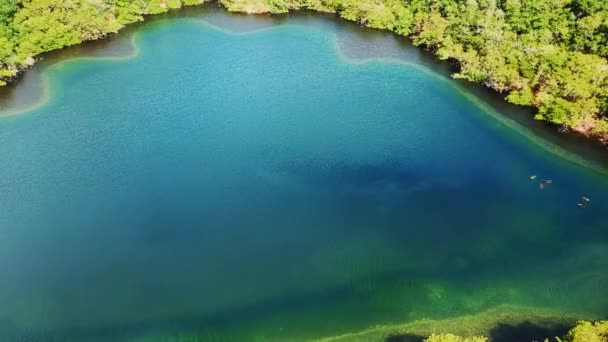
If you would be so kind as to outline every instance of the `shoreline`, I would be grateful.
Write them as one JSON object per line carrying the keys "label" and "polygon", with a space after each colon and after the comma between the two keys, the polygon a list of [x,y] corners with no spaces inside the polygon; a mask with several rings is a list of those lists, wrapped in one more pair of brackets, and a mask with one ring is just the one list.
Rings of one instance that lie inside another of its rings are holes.
{"label": "shoreline", "polygon": [[[232,14],[239,16],[259,16],[276,18],[282,16],[297,15],[302,12],[315,13],[321,15],[329,16],[358,25],[362,28],[387,32],[397,37],[403,37],[413,44],[414,40],[411,35],[404,34],[389,28],[375,28],[373,24],[362,19],[346,17],[340,10],[324,5],[316,5],[308,7],[298,3],[292,4],[285,8],[278,10],[263,1],[251,4],[218,0],[195,0],[187,2],[180,2],[174,6],[161,5],[160,10],[153,13],[141,13],[139,18],[123,24],[111,32],[102,32],[95,36],[82,40],[78,43],[42,53],[28,58],[27,62],[17,69],[13,76],[0,78],[0,82],[5,82],[10,85],[23,78],[23,75],[27,72],[50,52],[59,51],[72,46],[79,46],[84,43],[105,40],[138,23],[148,22],[151,18],[179,12],[187,8],[202,8],[212,6],[221,8]],[[576,127],[563,127],[545,120],[539,120],[545,125],[561,135],[578,139],[591,140],[604,146],[608,149],[608,134],[596,133],[581,130]],[[458,76],[462,68],[460,61],[454,58],[440,58],[435,51],[437,47],[426,44],[420,44],[415,47],[430,54],[436,62],[442,62],[449,65],[452,82],[460,83],[463,79]],[[481,83],[473,81],[465,80],[466,83],[479,86],[491,92],[495,96],[500,96],[502,102],[511,104],[504,96],[503,92],[492,88],[488,82]],[[538,103],[529,105],[517,105],[525,110],[529,110],[532,116],[538,115]]]}
{"label": "shoreline", "polygon": [[[520,338],[527,333],[537,333],[543,330],[548,335],[541,338],[552,338],[556,336],[561,337],[581,320],[581,316],[570,315],[549,309],[544,309],[506,304],[495,307],[479,313],[444,319],[425,319],[407,323],[375,326],[361,331],[316,339],[314,342],[371,341],[386,341],[402,337],[425,338],[433,334],[453,334],[465,337],[482,336],[488,337],[492,340],[500,335],[515,334]],[[530,336],[530,341],[541,336]],[[593,317],[594,320],[598,320],[602,317]],[[528,340],[520,340],[524,342]]]}
{"label": "shoreline", "polygon": [[[136,34],[135,32],[129,37],[130,53],[123,55],[112,56],[96,55],[90,55],[66,57],[51,58],[48,65],[41,65],[37,64],[38,67],[42,68],[37,75],[41,90],[38,99],[23,105],[19,105],[13,110],[0,108],[0,120],[11,117],[19,116],[36,110],[47,104],[52,99],[51,82],[48,73],[55,68],[60,68],[69,63],[77,63],[83,61],[110,62],[118,62],[130,60],[137,58],[140,53],[139,47],[136,43]],[[72,47],[82,47],[82,44],[93,43],[98,41],[88,41]],[[49,52],[47,54],[58,53],[64,49]],[[27,82],[24,78],[17,80]],[[7,86],[12,86],[12,84]]]}
{"label": "shoreline", "polygon": [[[76,59],[68,59],[60,61],[60,63],[71,63],[72,61],[85,60],[90,60],[94,61],[90,63],[97,63],[95,62],[98,61],[98,57],[91,57],[87,56],[85,57],[76,57]],[[402,331],[412,331],[415,329],[411,326],[406,324],[401,325],[399,324],[395,326],[389,326],[392,327],[388,330],[400,332],[398,327],[408,326],[407,327],[409,328],[403,328]],[[527,316],[525,315],[525,311],[521,310],[523,311],[512,310],[516,313],[520,313],[514,316],[518,319],[522,319]],[[450,320],[438,320],[436,325],[439,328],[445,324],[447,329],[447,322],[450,322]],[[160,21],[160,25],[154,25],[154,30],[158,27],[169,27],[170,24],[164,21]],[[472,320],[480,324],[483,323],[485,324],[487,322],[477,316],[473,315],[473,316],[477,318],[472,318]],[[139,36],[135,34],[131,35],[128,36],[135,40],[136,40],[138,36],[140,38],[139,42],[141,43],[143,40],[144,36],[143,34]],[[141,45],[143,53],[145,56],[147,51],[148,53],[150,50],[145,48],[146,45]],[[34,124],[38,124],[37,119],[39,118],[34,117],[36,121],[32,120],[31,119],[29,123]],[[543,309],[539,308],[535,309],[530,309],[537,313],[543,311]],[[49,74],[49,76],[57,76],[57,74],[58,70],[54,70],[52,74]],[[523,139],[517,139],[518,140],[523,144],[529,143]],[[559,314],[553,316],[549,314],[546,315],[549,317],[555,317],[560,318]],[[108,65],[104,62],[103,64],[107,67],[110,68],[110,67],[114,67],[114,65]],[[139,28],[137,29],[142,31],[142,32],[148,28],[148,26],[145,27],[147,28]],[[60,93],[62,89],[57,89],[53,91],[57,92],[55,93]],[[492,317],[496,316],[496,317],[500,316],[498,314],[492,315],[491,314],[488,316]],[[587,314],[581,311],[580,316],[584,316]],[[423,319],[422,321],[417,324],[421,324],[425,322],[429,322]],[[452,86],[455,84],[446,80],[445,80],[445,82],[450,82],[448,83]],[[152,37],[154,36],[150,34],[146,36],[148,37]],[[52,63],[50,68],[47,69],[53,70]],[[485,115],[484,113],[479,113],[480,116]],[[501,316],[499,317],[504,317],[509,318],[508,314],[507,316]],[[51,82],[50,86],[53,86],[54,82]],[[437,74],[433,76],[441,77]],[[466,93],[468,94],[466,95],[472,96],[474,95]],[[281,29],[278,25],[277,28],[279,30]],[[468,318],[470,316],[464,315]],[[488,327],[484,329],[491,329]],[[113,57],[107,57],[111,59]],[[84,63],[88,63],[90,62],[82,62]],[[66,68],[66,70],[69,66],[69,64]],[[479,114],[475,114],[476,117]],[[511,133],[509,133],[509,136],[511,136]],[[400,302],[399,305],[403,305]],[[495,311],[491,311],[495,313],[497,312]],[[380,329],[378,330],[385,331],[381,329]],[[103,62],[103,57],[101,57]],[[455,317],[455,319],[457,318],[459,317]],[[552,155],[551,158],[553,158]],[[393,319],[393,317],[390,318]],[[430,323],[429,326],[431,326]],[[59,64],[62,65],[64,64]],[[80,65],[82,64],[77,64]],[[59,101],[54,101],[57,102]]]}
{"label": "shoreline", "polygon": [[[248,15],[238,12],[231,12],[219,3],[206,2],[200,5],[184,7],[155,15],[148,15],[144,21],[137,22],[126,26],[117,33],[108,35],[102,39],[86,41],[79,44],[43,53],[34,68],[40,68],[34,76],[41,83],[35,100],[19,104],[9,104],[6,109],[2,108],[2,100],[10,102],[11,94],[3,96],[2,91],[12,92],[29,91],[18,87],[25,82],[33,82],[28,77],[33,71],[28,69],[16,82],[0,88],[0,120],[16,116],[35,110],[49,101],[52,96],[47,73],[56,67],[72,62],[86,60],[117,62],[136,58],[140,52],[136,41],[137,31],[144,25],[148,25],[158,21],[181,19],[190,19],[199,20],[200,15],[210,10],[223,12],[237,20],[249,18],[251,22],[263,21],[261,27],[248,28],[242,32],[232,30],[210,22],[200,23],[213,29],[228,34],[243,35],[271,29],[289,18],[319,18],[346,25],[351,25],[363,35],[379,36],[383,39],[389,36],[400,44],[408,44],[402,47],[406,54],[408,49],[416,50],[422,60],[410,61],[406,58],[374,56],[358,57],[350,56],[337,35],[334,41],[334,50],[338,59],[347,64],[362,64],[378,62],[384,62],[407,65],[438,79],[472,102],[484,112],[502,125],[507,127],[542,149],[572,163],[592,169],[604,175],[608,174],[607,147],[593,140],[573,133],[565,134],[554,131],[554,126],[541,121],[533,120],[523,111],[530,108],[513,105],[496,96],[495,92],[479,84],[451,78],[450,74],[454,67],[433,57],[430,52],[411,45],[410,39],[390,31],[364,27],[338,17],[333,13],[304,10],[277,15],[258,14]],[[114,54],[116,47],[120,50],[128,49]],[[109,50],[110,55],[103,54]]]}

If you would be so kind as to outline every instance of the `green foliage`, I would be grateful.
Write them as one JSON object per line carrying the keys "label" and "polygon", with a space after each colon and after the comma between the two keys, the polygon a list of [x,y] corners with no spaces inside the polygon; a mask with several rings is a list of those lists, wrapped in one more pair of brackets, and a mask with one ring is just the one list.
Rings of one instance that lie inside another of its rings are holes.
{"label": "green foliage", "polygon": [[[347,0],[219,0],[229,10],[250,13],[283,13],[300,8],[338,13],[342,18],[375,28],[388,30],[411,37],[415,44],[424,46],[435,52],[439,58],[458,62],[460,70],[453,76],[479,83],[505,94],[507,101],[520,105],[534,106],[539,109],[536,118],[567,126],[584,133],[607,136],[608,80],[608,1],[601,0]],[[144,15],[165,12],[173,8],[202,3],[204,0],[0,0],[0,69],[14,71],[27,65],[31,58],[43,52],[97,38],[116,31],[126,24],[142,20]],[[5,81],[13,76],[0,76]]]}
{"label": "green foliage", "polygon": [[475,337],[465,338],[451,334],[434,334],[425,340],[425,342],[487,342],[488,340],[487,338],[483,337]]}
{"label": "green foliage", "polygon": [[600,120],[598,120],[596,125],[594,129],[594,133],[601,136],[608,136],[608,118],[603,118]]}
{"label": "green foliage", "polygon": [[15,40],[18,44],[15,51],[18,57],[22,60],[40,53],[79,43],[79,42],[102,36],[107,32],[116,31],[118,25],[108,20],[103,4],[86,1],[72,1],[68,2],[59,0],[24,0],[22,9],[15,14],[12,22]]}
{"label": "green foliage", "polygon": [[4,70],[0,75],[0,86],[15,75],[18,69],[28,67],[35,56],[41,53],[80,43],[87,40],[99,39],[110,33],[118,31],[123,25],[142,20],[144,15],[164,12],[173,8],[178,8],[184,5],[201,4],[204,0],[44,0],[0,0],[0,70]]}
{"label": "green foliage", "polygon": [[3,0],[0,4],[0,25],[7,25],[10,21],[13,16],[17,11],[19,7],[18,7],[21,2],[21,0]]}
{"label": "green foliage", "polygon": [[530,88],[524,88],[526,89],[512,91],[507,97],[508,101],[514,104],[525,106],[531,106],[534,102],[534,95]]}
{"label": "green foliage", "polygon": [[564,342],[608,342],[608,321],[599,322],[595,323],[591,323],[586,321],[581,321],[572,329],[571,329],[564,339]]}

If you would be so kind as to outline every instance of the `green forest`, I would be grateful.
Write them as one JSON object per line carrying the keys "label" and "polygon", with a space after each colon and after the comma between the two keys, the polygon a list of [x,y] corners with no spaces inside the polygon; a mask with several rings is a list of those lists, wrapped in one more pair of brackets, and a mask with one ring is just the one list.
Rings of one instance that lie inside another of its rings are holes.
{"label": "green forest", "polygon": [[[309,0],[219,0],[228,10],[251,13],[285,13],[291,10],[304,9],[335,13],[343,18],[369,27],[388,30],[411,38],[414,44],[422,46],[434,52],[439,59],[452,61],[459,66],[454,76],[484,85],[504,95],[506,100],[514,104],[539,108],[535,117],[568,129],[608,141],[608,1],[602,0]],[[125,25],[142,20],[145,15],[160,13],[183,6],[200,4],[206,0],[1,0],[0,5],[0,85],[11,81],[23,70],[34,64],[38,54],[89,40],[98,39],[117,31]]]}

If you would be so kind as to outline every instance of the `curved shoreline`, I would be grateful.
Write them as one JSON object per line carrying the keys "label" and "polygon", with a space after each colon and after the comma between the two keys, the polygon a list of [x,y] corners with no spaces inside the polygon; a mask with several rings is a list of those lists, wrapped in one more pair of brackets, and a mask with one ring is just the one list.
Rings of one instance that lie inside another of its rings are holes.
{"label": "curved shoreline", "polygon": [[336,43],[335,50],[340,60],[348,64],[359,65],[378,63],[388,63],[398,65],[403,65],[418,70],[450,87],[460,95],[477,107],[485,114],[491,117],[503,126],[508,128],[548,152],[556,156],[575,164],[589,168],[603,175],[608,175],[608,168],[587,160],[576,154],[568,151],[536,135],[524,126],[502,114],[481,99],[457,84],[447,79],[425,66],[414,63],[409,63],[398,59],[388,58],[377,58],[353,59],[346,56]]}
{"label": "curved shoreline", "polygon": [[[338,37],[334,36],[332,43],[332,49],[338,60],[343,63],[353,65],[378,64],[384,63],[398,65],[419,71],[443,83],[480,109],[480,111],[492,118],[499,124],[515,132],[543,150],[571,163],[590,169],[604,176],[608,175],[608,167],[586,159],[551,142],[544,138],[537,135],[523,125],[502,114],[478,96],[472,93],[452,80],[424,65],[396,58],[371,57],[361,58],[352,58],[348,56],[338,42]],[[40,96],[35,102],[13,110],[0,108],[0,120],[6,118],[27,114],[39,109],[52,100],[51,80],[49,78],[49,72],[69,64],[85,61],[104,62],[118,62],[136,59],[141,54],[141,49],[137,41],[138,36],[140,32],[136,26],[129,26],[136,30],[130,33],[128,41],[130,50],[128,54],[117,56],[81,56],[62,58],[40,70],[41,92]],[[239,32],[224,28],[202,19],[184,17],[170,20],[182,20],[192,22],[214,31],[231,36],[244,36],[253,35],[291,26],[301,26],[291,24],[270,26]],[[142,25],[151,24],[151,22],[142,22]]]}
{"label": "curved shoreline", "polygon": [[[340,5],[319,3],[308,4],[299,2],[275,4],[264,1],[253,2],[226,0],[198,0],[184,1],[180,0],[169,6],[162,0],[159,8],[150,7],[146,9],[142,8],[134,14],[135,18],[118,23],[116,27],[103,30],[92,37],[79,38],[79,42],[70,44],[79,45],[87,41],[105,40],[109,36],[151,16],[160,16],[164,14],[173,13],[191,7],[200,7],[214,5],[222,8],[231,13],[250,15],[260,15],[276,17],[282,15],[300,12],[313,12],[321,14],[330,14],[345,21],[356,23],[362,27],[381,30],[397,37],[407,37],[410,42],[417,40],[411,30],[401,31],[395,27],[375,24],[369,20],[367,10],[359,9],[362,13],[355,15],[351,13],[347,14],[347,10]],[[601,127],[596,131],[587,123],[583,125],[572,123],[565,128],[573,131],[569,135],[600,142],[608,147],[608,137]],[[10,83],[22,77],[29,67],[35,64],[37,55],[28,56],[28,61],[14,67],[17,71],[13,71],[14,76],[0,79],[1,84]],[[596,112],[589,114],[594,118],[588,118],[593,123],[600,124],[604,122],[601,105]],[[458,65],[463,65],[461,59],[455,56],[442,57],[434,53],[434,60],[444,61],[449,58]],[[426,51],[441,48],[442,44],[437,42],[426,42],[422,41],[417,43],[427,47]],[[542,111],[545,107],[542,102],[535,101],[524,105],[525,108],[536,108],[542,110],[537,116],[542,116]],[[466,76],[459,76],[459,70],[467,68],[459,67],[451,77],[456,78],[465,78],[472,84],[480,84],[480,81],[470,79]],[[542,121],[555,122],[546,126],[556,129],[562,123],[554,119],[546,118]],[[500,94],[504,90],[486,84],[485,89],[492,89],[494,94]],[[511,86],[510,90],[517,92],[519,88]],[[60,50],[73,45],[57,48]],[[509,103],[504,97],[503,103]],[[42,56],[47,52],[37,53]],[[519,103],[516,101],[510,101],[510,103]],[[595,54],[589,56],[603,56]],[[418,47],[419,50],[425,50]]]}
{"label": "curved shoreline", "polygon": [[12,110],[0,109],[0,120],[5,118],[28,114],[45,106],[52,99],[51,82],[49,74],[54,69],[62,67],[71,63],[75,63],[85,61],[106,62],[110,62],[110,63],[136,59],[141,52],[138,44],[136,42],[137,34],[135,31],[129,39],[131,50],[129,54],[122,56],[81,56],[63,59],[43,68],[40,73],[42,85],[41,87],[42,91],[38,99],[32,103],[23,107]]}
{"label": "curved shoreline", "polygon": [[[106,60],[112,61],[112,62],[117,60],[122,61],[130,58],[118,57],[76,57],[78,58],[74,58],[63,61],[67,65],[72,62],[84,61],[85,62],[90,60],[92,62],[96,62],[100,61],[103,62]],[[61,72],[63,71],[59,70],[54,70],[52,66],[48,68],[48,71],[55,72],[57,72],[57,74],[49,74],[46,76],[50,76],[51,80],[53,75],[57,76]],[[355,64],[359,64],[374,63],[375,59],[367,59],[360,63],[352,63]],[[260,32],[264,32],[268,29],[263,29],[261,30],[249,33],[245,33],[246,35],[253,34]],[[133,38],[132,42],[137,45],[137,37],[142,37],[140,36],[134,36],[130,38]],[[437,322],[443,322],[440,324],[445,324],[443,323],[448,322],[451,320],[443,320]],[[161,30],[157,28],[161,26],[162,25],[159,25],[154,28],[159,31]],[[408,68],[409,67],[409,65],[415,66],[419,66],[416,64],[408,64]],[[434,76],[440,77],[439,76],[441,75],[434,73],[433,77]],[[49,82],[48,86],[53,86],[52,82]],[[143,42],[143,38],[139,43],[141,44]],[[144,48],[144,52],[149,51]],[[58,66],[63,66],[64,64],[62,63]],[[138,50],[138,54],[133,57],[136,57],[139,53],[139,48]],[[429,69],[427,70],[430,72],[433,70]],[[449,81],[444,78],[445,82]],[[468,95],[473,96],[474,99],[475,97],[471,94]],[[422,321],[422,323],[426,322],[427,321]],[[271,28],[267,30],[270,30],[274,28]],[[137,49],[140,46],[136,46]],[[339,52],[343,52],[341,49]],[[133,63],[129,63],[130,66]],[[420,67],[424,69],[424,67],[420,66]],[[560,317],[558,314],[556,317]],[[391,63],[395,61],[390,61]],[[150,36],[152,35],[148,35],[148,37]],[[404,63],[402,64],[406,64],[408,63]],[[448,83],[452,84],[451,82]],[[466,90],[462,90],[465,91],[466,93]],[[411,326],[410,329],[412,329]]]}

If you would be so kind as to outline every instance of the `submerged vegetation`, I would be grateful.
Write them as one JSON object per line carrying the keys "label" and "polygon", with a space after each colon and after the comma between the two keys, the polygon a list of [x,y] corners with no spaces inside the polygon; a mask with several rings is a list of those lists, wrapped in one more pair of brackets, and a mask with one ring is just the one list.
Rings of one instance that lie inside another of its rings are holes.
{"label": "submerged vegetation", "polygon": [[[520,105],[538,107],[536,118],[587,134],[608,140],[608,1],[601,0],[366,0],[219,0],[228,10],[249,13],[284,13],[296,8],[338,13],[341,17],[370,27],[388,30],[411,37],[414,43],[429,48],[441,59],[455,61],[460,69],[454,76],[483,84],[505,95],[509,102]],[[126,24],[142,20],[144,15],[160,13],[186,5],[200,4],[206,0],[3,0],[0,4],[0,85],[11,80],[22,70],[32,65],[40,53],[102,37],[118,30]]]}

